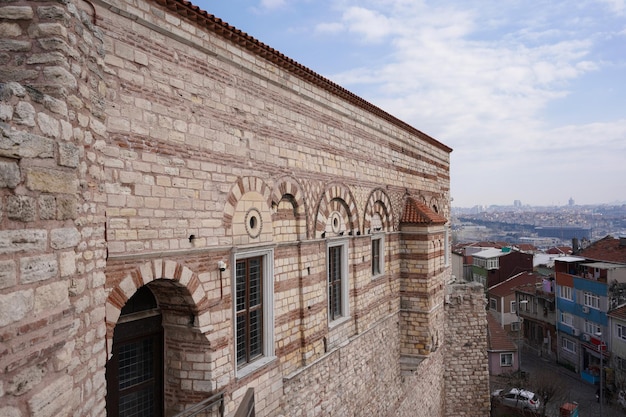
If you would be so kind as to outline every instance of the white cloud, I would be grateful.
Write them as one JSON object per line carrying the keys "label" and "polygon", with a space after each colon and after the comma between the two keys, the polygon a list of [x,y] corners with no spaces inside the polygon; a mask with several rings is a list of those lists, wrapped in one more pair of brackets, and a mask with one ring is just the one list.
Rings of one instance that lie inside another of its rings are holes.
{"label": "white cloud", "polygon": [[286,5],[286,0],[261,0],[260,4],[262,8],[267,9],[276,9],[282,7]]}
{"label": "white cloud", "polygon": [[[547,6],[531,1],[514,10],[505,10],[506,5],[477,0],[460,3],[438,2],[432,7],[428,1],[419,2],[387,0],[383,6],[361,0],[358,6],[346,6],[341,16],[342,26],[358,36],[355,42],[384,42],[390,49],[375,61],[330,76],[337,82],[455,149],[452,155],[452,180],[455,203],[465,204],[476,197],[476,191],[469,186],[470,179],[492,183],[492,188],[509,187],[511,195],[522,191],[528,181],[542,182],[568,174],[580,184],[586,183],[584,178],[578,179],[576,173],[589,170],[590,138],[598,144],[591,149],[608,164],[606,171],[620,165],[618,154],[623,158],[626,127],[625,120],[560,127],[548,119],[546,109],[554,103],[565,102],[573,93],[577,83],[606,66],[608,62],[595,56],[595,43],[608,28],[603,25],[604,16],[593,16],[581,5],[572,6],[571,2],[552,2]],[[623,8],[623,1],[612,1],[613,9]],[[541,198],[554,198],[548,191]]]}
{"label": "white cloud", "polygon": [[624,0],[597,0],[601,3],[607,5],[610,11],[617,14],[622,15],[625,13],[626,9],[626,1]]}
{"label": "white cloud", "polygon": [[323,33],[334,34],[339,33],[345,30],[345,28],[343,24],[338,22],[333,22],[329,23],[320,23],[315,26],[315,32],[319,33]]}

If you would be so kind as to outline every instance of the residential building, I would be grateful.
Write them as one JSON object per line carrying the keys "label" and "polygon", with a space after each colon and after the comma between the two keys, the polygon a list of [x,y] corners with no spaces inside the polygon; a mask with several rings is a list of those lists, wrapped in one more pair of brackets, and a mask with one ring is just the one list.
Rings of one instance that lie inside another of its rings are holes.
{"label": "residential building", "polygon": [[607,364],[613,371],[614,377],[607,380],[608,385],[614,384],[616,390],[622,390],[626,389],[626,304],[615,309],[611,310],[608,314],[610,344],[611,348],[611,361]]}
{"label": "residential building", "polygon": [[[521,286],[530,285],[534,286],[537,282],[541,282],[541,277],[531,272],[523,272],[489,288],[487,292],[489,315],[493,316],[500,326],[516,336],[517,340],[522,340],[523,334],[520,327],[520,317],[518,307],[518,301],[516,297],[516,288]],[[529,300],[523,300],[521,308],[525,310],[531,308],[527,305]]]}
{"label": "residential building", "polygon": [[515,288],[516,296],[516,303],[519,307],[519,314],[522,325],[522,332],[525,348],[531,350],[536,354],[540,356],[556,360],[557,343],[556,332],[556,318],[555,295],[554,291],[555,283],[553,277],[546,277],[539,274],[535,274],[536,279],[535,283],[530,283],[521,285]]}
{"label": "residential building", "polygon": [[449,285],[450,148],[185,0],[17,1],[0,5],[3,40],[0,127],[0,416],[130,416],[137,410],[148,416],[174,416],[191,407],[213,407],[213,415],[234,416],[237,410],[254,410],[255,416],[391,416],[395,417],[486,416],[489,411],[485,294],[480,284]]}
{"label": "residential building", "polygon": [[533,272],[533,254],[518,251],[506,245],[500,249],[494,248],[488,248],[472,254],[472,281],[479,282],[487,289],[521,272]]}
{"label": "residential building", "polygon": [[558,361],[571,367],[581,374],[582,378],[593,383],[598,382],[600,375],[600,363],[610,363],[611,339],[609,331],[607,313],[610,309],[618,306],[623,298],[626,281],[626,240],[608,236],[600,240],[592,243],[572,256],[564,256],[555,259],[556,296],[558,344]]}
{"label": "residential building", "polygon": [[492,315],[488,315],[488,349],[489,373],[494,376],[499,375],[512,373],[519,370],[519,356],[520,352],[517,345],[513,341],[510,336],[501,326]]}

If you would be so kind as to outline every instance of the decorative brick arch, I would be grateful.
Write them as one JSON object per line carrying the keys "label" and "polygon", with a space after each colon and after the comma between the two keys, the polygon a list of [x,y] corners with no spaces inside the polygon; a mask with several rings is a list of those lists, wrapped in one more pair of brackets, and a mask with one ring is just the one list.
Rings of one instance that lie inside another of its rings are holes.
{"label": "decorative brick arch", "polygon": [[277,179],[274,185],[271,196],[271,203],[272,207],[276,207],[286,194],[292,197],[294,206],[297,214],[301,216],[305,219],[305,226],[308,239],[309,235],[308,227],[306,227],[308,223],[308,216],[307,204],[302,186],[300,184],[295,178],[288,176]]}
{"label": "decorative brick arch", "polygon": [[112,289],[106,301],[105,310],[107,352],[109,359],[112,353],[114,329],[119,319],[122,308],[138,289],[158,279],[169,280],[185,288],[189,295],[186,300],[190,309],[197,317],[197,321],[200,325],[209,323],[209,311],[210,303],[196,274],[190,269],[172,260],[154,259],[129,270],[125,277]]}
{"label": "decorative brick arch", "polygon": [[430,208],[437,213],[441,214],[442,212],[442,208],[437,198],[433,196],[432,198],[431,196],[429,207]]}
{"label": "decorative brick arch", "polygon": [[355,199],[349,189],[342,184],[330,184],[323,193],[318,204],[316,212],[315,227],[314,233],[315,237],[320,237],[325,230],[326,225],[331,214],[332,201],[339,201],[345,208],[348,214],[348,225],[350,233],[359,230],[358,212]]}
{"label": "decorative brick arch", "polygon": [[374,214],[378,214],[382,220],[384,231],[392,231],[394,223],[394,216],[391,201],[388,195],[381,189],[377,188],[371,192],[365,207],[363,224],[364,232],[371,227],[371,220]]}
{"label": "decorative brick arch", "polygon": [[223,223],[226,230],[232,228],[232,223],[238,201],[240,200],[242,196],[249,192],[255,191],[262,195],[265,199],[267,203],[267,207],[271,207],[272,203],[272,191],[268,185],[261,179],[257,177],[240,177],[232,188],[226,200],[223,216]]}

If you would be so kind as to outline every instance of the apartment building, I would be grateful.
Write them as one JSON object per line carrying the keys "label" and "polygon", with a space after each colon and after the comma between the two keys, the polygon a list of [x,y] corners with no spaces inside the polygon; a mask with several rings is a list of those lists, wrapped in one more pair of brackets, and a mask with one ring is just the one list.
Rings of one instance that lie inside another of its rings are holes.
{"label": "apartment building", "polygon": [[626,240],[607,236],[571,256],[566,256],[555,259],[555,275],[557,287],[556,296],[558,341],[559,347],[557,354],[559,362],[569,365],[579,373],[583,379],[593,383],[598,382],[600,377],[600,363],[607,364],[611,361],[611,328],[609,327],[607,313],[620,305],[623,301],[623,288],[626,281]]}

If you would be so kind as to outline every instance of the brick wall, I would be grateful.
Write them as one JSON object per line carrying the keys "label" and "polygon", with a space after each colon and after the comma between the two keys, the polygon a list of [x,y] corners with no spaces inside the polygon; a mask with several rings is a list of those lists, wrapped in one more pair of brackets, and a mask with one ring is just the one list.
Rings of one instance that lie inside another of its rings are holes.
{"label": "brick wall", "polygon": [[463,416],[488,416],[490,408],[488,363],[487,354],[487,342],[486,300],[483,286],[477,282],[468,284],[453,284],[447,291],[445,336],[447,341],[445,374],[446,404],[446,415]]}
{"label": "brick wall", "polygon": [[[144,285],[157,298],[165,335],[165,409],[168,416],[216,392],[224,392],[227,414],[232,415],[249,386],[256,389],[257,415],[363,415],[416,416],[450,415],[443,394],[444,383],[457,387],[456,370],[462,378],[481,363],[455,363],[449,372],[448,337],[442,330],[459,319],[454,314],[485,313],[479,303],[443,313],[443,289],[450,268],[443,263],[443,226],[401,232],[399,221],[408,194],[449,215],[449,148],[285,58],[190,10],[170,10],[167,2],[123,1],[111,6],[99,0],[93,3],[14,3],[0,7],[0,32],[4,35],[2,83],[0,90],[0,225],[0,414],[14,416],[105,415],[105,364],[111,355],[114,331],[125,303]],[[235,365],[233,310],[233,265],[239,254],[254,251],[269,254],[273,273],[271,316],[274,358],[243,374]],[[326,251],[329,242],[345,242],[348,260],[348,318],[329,324]],[[384,238],[384,274],[371,277],[371,239],[375,229]],[[458,328],[451,343],[463,345],[481,335]],[[400,357],[412,357],[408,368]]]}
{"label": "brick wall", "polygon": [[103,47],[102,37],[82,10],[57,3],[5,2],[0,7],[0,33],[2,38],[0,100],[0,302],[0,416],[104,415],[105,387],[103,369],[106,360],[105,343],[104,269],[106,248],[100,167],[89,164],[92,146],[107,135],[104,118]]}

